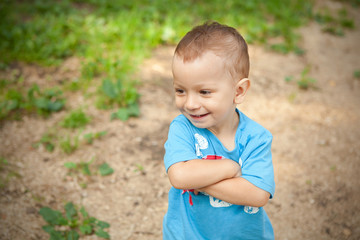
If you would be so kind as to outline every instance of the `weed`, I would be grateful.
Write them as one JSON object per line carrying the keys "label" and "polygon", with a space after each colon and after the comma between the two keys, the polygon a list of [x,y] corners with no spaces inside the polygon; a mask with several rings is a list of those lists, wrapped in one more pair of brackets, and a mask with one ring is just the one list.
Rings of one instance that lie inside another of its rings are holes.
{"label": "weed", "polygon": [[144,167],[140,164],[137,164],[136,163],[134,172],[139,172],[144,175],[146,174]]}
{"label": "weed", "polygon": [[296,93],[291,93],[288,97],[289,102],[294,103],[295,99],[296,99],[297,95]]}
{"label": "weed", "polygon": [[20,92],[15,89],[9,89],[4,95],[3,97],[0,97],[0,119],[3,119],[7,117],[12,113],[18,115],[20,110],[23,108],[24,98],[21,92]]}
{"label": "weed", "polygon": [[315,20],[319,23],[323,25],[323,31],[330,34],[340,36],[344,36],[345,34],[344,30],[347,29],[354,29],[355,25],[354,26],[354,21],[347,16],[347,10],[345,9],[341,9],[337,12],[337,16],[335,16],[327,9],[325,9],[315,15]]}
{"label": "weed", "polygon": [[73,138],[72,140],[69,135],[67,136],[62,138],[62,140],[60,142],[60,146],[63,151],[67,154],[70,154],[74,152],[78,148],[79,144],[79,137],[78,135]]}
{"label": "weed", "polygon": [[291,82],[293,80],[293,76],[286,76],[285,79],[286,82]]}
{"label": "weed", "polygon": [[105,131],[99,131],[101,132],[92,133],[88,133],[83,136],[86,141],[88,144],[92,144],[95,139],[99,139],[107,134],[107,132]]}
{"label": "weed", "polygon": [[55,148],[55,142],[57,138],[57,136],[55,134],[51,133],[45,133],[38,142],[36,142],[33,146],[36,148],[40,146],[38,145],[43,145],[48,152],[53,152]]}
{"label": "weed", "polygon": [[84,110],[79,109],[71,112],[65,117],[61,123],[60,123],[62,127],[67,128],[71,128],[73,129],[83,127],[87,125],[90,121],[91,120],[90,117],[86,115],[87,114],[82,111]]}
{"label": "weed", "polygon": [[360,79],[360,70],[355,70],[353,74],[354,78],[359,79]]}
{"label": "weed", "polygon": [[125,108],[119,108],[117,111],[117,112],[112,113],[111,118],[111,120],[118,119],[123,120],[121,121],[126,121],[128,118],[133,117],[138,117],[140,114],[140,112],[138,104],[133,104]]}
{"label": "weed", "polygon": [[19,115],[23,112],[26,111],[30,113],[35,112],[40,115],[45,117],[50,115],[51,113],[59,111],[64,107],[65,101],[62,97],[62,91],[56,88],[41,90],[38,85],[34,84],[33,86],[29,88],[25,95],[23,89],[18,89],[12,88],[8,89],[2,97],[0,97],[0,119],[6,118],[13,113]]}
{"label": "weed", "polygon": [[20,178],[21,176],[19,173],[13,170],[8,161],[6,158],[0,156],[0,190],[5,187],[10,180],[11,178],[15,177]]}
{"label": "weed", "polygon": [[[316,88],[315,85],[317,81],[315,81],[317,80],[308,76],[310,69],[310,67],[308,66],[304,68],[299,79],[296,80],[296,82],[299,88],[305,90],[309,89],[310,88]],[[294,77],[292,76],[287,76],[285,79],[286,82],[290,82],[294,80]]]}
{"label": "weed", "polygon": [[30,109],[30,110],[35,109],[39,115],[48,116],[50,113],[59,111],[64,107],[65,101],[62,97],[62,91],[56,88],[46,89],[43,91],[35,84],[28,90],[27,94],[28,100],[27,104],[25,104],[25,108]]}
{"label": "weed", "polygon": [[105,176],[110,175],[114,172],[113,168],[112,168],[106,163],[104,163],[100,165],[98,169],[101,176]]}
{"label": "weed", "polygon": [[[8,162],[5,158],[1,157],[0,158],[0,173],[4,172],[8,164]],[[0,176],[0,189],[4,188],[6,184],[8,181],[8,177],[4,177],[4,176],[2,173]]]}
{"label": "weed", "polygon": [[67,202],[64,207],[64,213],[47,207],[42,207],[39,211],[39,213],[48,224],[41,228],[50,235],[50,240],[68,240],[66,239],[78,240],[81,235],[95,235],[101,238],[110,239],[110,235],[103,229],[109,228],[110,224],[106,222],[98,220],[94,217],[90,217],[88,213],[83,206],[79,209],[71,202]]}
{"label": "weed", "polygon": [[8,164],[8,162],[4,157],[0,157],[0,170],[1,172],[4,168],[4,166]]}
{"label": "weed", "polygon": [[100,88],[99,91],[100,92],[97,103],[97,107],[101,109],[107,109],[111,107],[115,106],[119,107],[118,111],[111,115],[111,119],[119,119],[125,121],[130,117],[139,115],[139,107],[137,103],[138,99],[139,99],[139,95],[135,87],[134,88],[134,83],[125,83],[119,79],[114,82],[109,79],[104,79]]}
{"label": "weed", "polygon": [[337,169],[336,165],[332,165],[331,167],[330,165],[330,170],[333,172],[335,172]]}
{"label": "weed", "polygon": [[92,175],[90,169],[90,164],[95,160],[93,159],[88,162],[82,162],[78,163],[70,162],[65,163],[64,166],[69,170],[68,175],[77,175],[80,173],[81,173],[87,176],[91,176]]}
{"label": "weed", "polygon": [[[92,173],[90,169],[91,168],[91,164],[94,162],[94,158],[87,162],[82,162],[78,163],[70,162],[65,163],[64,166],[69,170],[68,175],[70,176],[74,176],[82,174],[86,176],[92,176]],[[108,163],[102,163],[101,165],[97,166],[97,170],[100,175],[103,176],[109,175],[113,173],[115,171],[110,166]]]}
{"label": "weed", "polygon": [[[91,160],[87,162],[82,161],[79,163],[71,162],[67,162],[63,165],[68,169],[68,171],[67,175],[76,180],[82,188],[86,188],[87,187],[87,183],[90,181],[94,171],[95,171],[93,167],[91,171],[92,163],[94,162],[94,158],[91,159]],[[114,171],[113,168],[111,168],[109,164],[105,163],[102,164],[97,166],[97,170],[96,168],[97,173],[103,176],[111,175]]]}
{"label": "weed", "polygon": [[83,86],[82,85],[79,79],[77,78],[70,80],[67,82],[65,84],[63,89],[66,90],[73,92],[75,92],[81,90]]}
{"label": "weed", "polygon": [[139,96],[135,87],[134,88],[134,83],[130,83],[124,82],[119,79],[114,82],[107,78],[102,81],[102,84],[99,90],[100,95],[98,99],[98,105],[97,103],[98,108],[103,109],[107,109],[113,107],[114,105],[118,107],[126,107],[136,104]]}
{"label": "weed", "polygon": [[314,88],[314,84],[316,83],[316,79],[309,77],[308,74],[310,70],[310,67],[307,67],[302,71],[301,76],[299,80],[297,80],[298,87],[301,89],[302,89],[306,90],[311,87]]}

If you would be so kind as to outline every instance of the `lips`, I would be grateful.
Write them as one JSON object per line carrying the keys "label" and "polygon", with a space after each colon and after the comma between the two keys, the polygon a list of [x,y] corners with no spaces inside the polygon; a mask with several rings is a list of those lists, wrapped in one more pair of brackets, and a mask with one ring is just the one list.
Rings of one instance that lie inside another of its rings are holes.
{"label": "lips", "polygon": [[208,113],[204,114],[196,115],[193,114],[189,114],[190,117],[197,120],[201,119],[210,114]]}

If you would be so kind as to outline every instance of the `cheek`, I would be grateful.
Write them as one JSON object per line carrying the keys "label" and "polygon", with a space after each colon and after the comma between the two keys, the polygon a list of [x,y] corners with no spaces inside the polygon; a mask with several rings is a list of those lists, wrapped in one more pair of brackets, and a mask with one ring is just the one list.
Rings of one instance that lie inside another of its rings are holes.
{"label": "cheek", "polygon": [[181,98],[177,97],[175,97],[175,104],[177,108],[181,108],[183,105],[183,101],[185,101]]}
{"label": "cheek", "polygon": [[209,110],[211,110],[214,114],[218,115],[222,115],[227,113],[228,111],[234,107],[234,105],[233,98],[232,98],[228,96],[226,97],[220,98],[210,102],[207,105]]}

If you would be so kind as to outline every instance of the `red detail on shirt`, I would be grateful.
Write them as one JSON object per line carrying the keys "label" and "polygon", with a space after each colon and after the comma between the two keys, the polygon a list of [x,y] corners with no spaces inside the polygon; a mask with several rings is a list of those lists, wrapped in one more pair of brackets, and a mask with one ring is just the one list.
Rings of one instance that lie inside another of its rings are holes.
{"label": "red detail on shirt", "polygon": [[203,159],[212,160],[224,159],[224,157],[216,155],[208,155],[204,157],[203,158]]}
{"label": "red detail on shirt", "polygon": [[187,190],[183,190],[182,194],[186,193],[187,191],[189,194],[189,202],[192,207],[193,205],[192,197],[190,193],[190,192],[194,192],[194,189],[191,189]]}

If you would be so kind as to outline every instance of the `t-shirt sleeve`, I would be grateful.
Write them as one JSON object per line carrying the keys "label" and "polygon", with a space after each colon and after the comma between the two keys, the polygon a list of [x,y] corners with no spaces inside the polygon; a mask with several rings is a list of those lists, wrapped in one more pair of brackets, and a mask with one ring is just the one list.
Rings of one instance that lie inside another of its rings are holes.
{"label": "t-shirt sleeve", "polygon": [[168,138],[164,146],[165,150],[164,163],[167,172],[170,166],[178,162],[186,161],[190,160],[197,159],[195,143],[194,137],[189,127],[184,121],[174,120],[170,125],[169,129]]}
{"label": "t-shirt sleeve", "polygon": [[252,137],[247,143],[241,156],[242,164],[242,177],[247,180],[251,183],[260,188],[270,193],[270,199],[274,194],[275,190],[274,173],[272,161],[272,155],[271,151],[272,137],[271,133],[266,130],[265,131]]}

